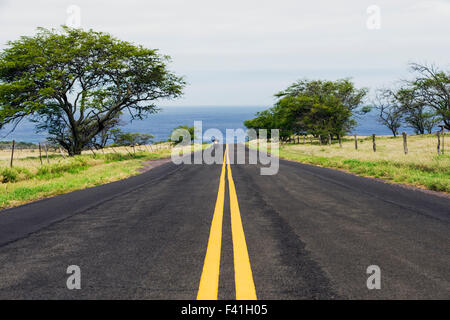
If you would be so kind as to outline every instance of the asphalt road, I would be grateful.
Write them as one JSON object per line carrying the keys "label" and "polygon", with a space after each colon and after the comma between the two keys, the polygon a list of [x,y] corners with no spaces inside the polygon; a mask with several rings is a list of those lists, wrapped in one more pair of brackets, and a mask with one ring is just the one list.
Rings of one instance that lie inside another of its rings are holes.
{"label": "asphalt road", "polygon": [[[205,278],[205,292],[216,292],[218,299],[235,299],[239,290],[243,298],[251,298],[253,288],[257,299],[450,299],[450,199],[329,169],[281,160],[278,175],[260,176],[260,165],[232,164],[228,169],[221,164],[166,164],[129,179],[40,201],[0,212],[0,299],[197,299],[201,279]],[[81,290],[69,290],[66,286],[68,265],[78,265],[81,271]],[[381,272],[381,289],[368,290],[366,282],[369,275],[366,271],[369,265],[378,265]],[[216,289],[214,270],[219,271]],[[222,192],[223,210],[219,204]],[[207,249],[211,258],[205,259]]]}

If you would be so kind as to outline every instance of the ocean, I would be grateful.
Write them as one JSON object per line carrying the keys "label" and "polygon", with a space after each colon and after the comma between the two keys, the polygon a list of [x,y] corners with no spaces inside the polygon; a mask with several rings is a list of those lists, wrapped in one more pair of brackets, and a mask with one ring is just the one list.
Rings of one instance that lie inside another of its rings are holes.
{"label": "ocean", "polygon": [[[122,131],[131,132],[149,133],[154,136],[154,142],[168,140],[170,134],[174,128],[180,125],[194,126],[194,121],[202,121],[202,126],[203,132],[209,129],[218,129],[225,136],[226,129],[245,129],[242,121],[254,118],[255,113],[266,109],[268,107],[252,106],[219,106],[209,107],[203,106],[199,107],[194,106],[192,107],[164,107],[159,113],[151,115],[146,119],[130,123],[129,117],[125,116],[123,120],[126,124],[122,127]],[[45,141],[47,134],[44,132],[36,133],[34,129],[34,124],[26,121],[22,121],[13,132],[9,133],[11,126],[6,127],[0,131],[0,140],[12,140],[36,143]],[[370,135],[374,133],[378,135],[390,135],[391,133],[386,127],[378,123],[376,113],[372,112],[362,117],[357,119],[358,125],[353,131],[359,135]],[[204,141],[210,141],[210,137],[218,135],[211,132],[205,135]],[[414,132],[408,128],[401,128],[400,132],[404,131],[410,134]]]}

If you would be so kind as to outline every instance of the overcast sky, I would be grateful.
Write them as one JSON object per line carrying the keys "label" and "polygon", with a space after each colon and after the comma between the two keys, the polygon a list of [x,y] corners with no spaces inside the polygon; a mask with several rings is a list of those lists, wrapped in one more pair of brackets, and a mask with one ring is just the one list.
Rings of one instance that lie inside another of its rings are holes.
{"label": "overcast sky", "polygon": [[[289,0],[185,0],[128,0],[124,1],[104,0],[69,1],[59,0],[26,1],[22,0],[0,0],[0,48],[5,48],[7,40],[15,40],[21,35],[32,35],[38,26],[55,27],[66,24],[71,15],[67,12],[70,5],[77,5],[81,11],[81,27],[108,32],[121,39],[138,43],[150,48],[159,48],[162,53],[172,56],[171,69],[184,76],[189,84],[182,99],[164,105],[270,105],[274,102],[273,95],[299,78],[322,79],[332,79],[351,77],[357,85],[375,88],[389,85],[397,79],[407,77],[408,62],[433,63],[448,70],[450,61],[450,0],[417,1],[411,0],[380,1],[352,0],[319,0],[311,1]],[[367,9],[374,4],[380,9],[380,20],[376,20],[376,11]]]}

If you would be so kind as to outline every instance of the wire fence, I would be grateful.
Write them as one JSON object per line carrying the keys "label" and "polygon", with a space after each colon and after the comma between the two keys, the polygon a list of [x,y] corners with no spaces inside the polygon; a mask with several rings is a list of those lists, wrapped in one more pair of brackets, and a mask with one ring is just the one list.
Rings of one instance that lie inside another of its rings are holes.
{"label": "wire fence", "polygon": [[[14,167],[14,160],[39,158],[41,165],[45,163],[49,163],[54,159],[66,158],[68,155],[67,151],[58,146],[51,145],[44,143],[39,143],[38,145],[20,144],[16,144],[14,140],[10,143],[2,143],[0,146],[0,160],[4,166],[6,161],[8,161],[10,167]],[[98,154],[117,153],[122,154],[135,154],[139,152],[149,152],[151,153],[173,148],[173,143],[167,142],[159,143],[147,145],[114,146],[109,146],[102,148],[88,148],[82,151],[82,154],[91,154],[95,156]]]}

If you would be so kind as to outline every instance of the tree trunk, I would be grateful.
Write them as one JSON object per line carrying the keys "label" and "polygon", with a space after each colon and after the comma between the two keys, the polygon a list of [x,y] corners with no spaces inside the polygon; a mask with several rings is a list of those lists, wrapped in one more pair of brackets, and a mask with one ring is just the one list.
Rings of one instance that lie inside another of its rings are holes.
{"label": "tree trunk", "polygon": [[80,145],[71,145],[67,150],[69,156],[81,155],[83,147]]}

